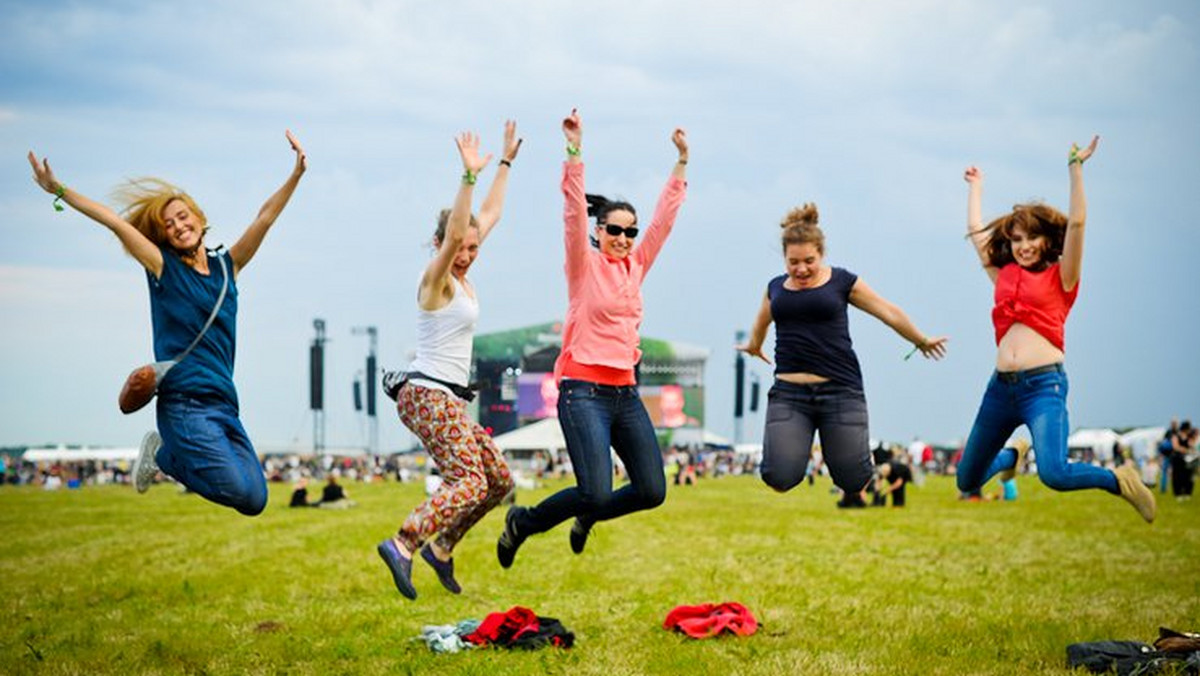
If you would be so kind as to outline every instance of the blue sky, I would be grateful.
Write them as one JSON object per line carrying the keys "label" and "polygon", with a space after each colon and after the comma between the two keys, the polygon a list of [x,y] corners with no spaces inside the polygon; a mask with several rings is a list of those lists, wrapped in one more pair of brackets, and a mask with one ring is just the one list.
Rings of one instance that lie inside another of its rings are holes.
{"label": "blue sky", "polygon": [[[882,324],[856,311],[850,326],[863,367],[874,436],[904,441],[917,434],[939,441],[966,436],[994,360],[989,284],[964,238],[967,164],[985,170],[985,217],[1033,197],[1066,207],[1066,148],[1100,133],[1100,149],[1085,171],[1090,214],[1081,293],[1066,330],[1072,426],[1160,425],[1173,416],[1200,417],[1197,299],[1200,150],[1200,10],[1193,2],[653,2],[562,3],[554,2],[0,2],[0,317],[0,445],[57,442],[131,445],[154,423],[151,411],[121,417],[114,400],[127,371],[150,358],[149,308],[143,274],[107,231],[75,213],[56,214],[31,179],[24,152],[46,154],[64,183],[102,200],[125,178],[156,175],[186,187],[210,216],[210,243],[233,242],[292,166],[283,129],[292,128],[310,152],[310,171],[260,252],[241,276],[237,380],[246,426],[262,447],[310,440],[306,353],[315,316],[328,321],[328,443],[360,446],[365,435],[349,394],[367,344],[351,327],[379,326],[381,362],[399,366],[413,346],[414,280],[427,260],[434,215],[451,200],[461,170],[451,137],[462,129],[478,130],[487,149],[498,150],[505,118],[515,118],[525,142],[512,175],[505,216],[471,273],[482,300],[481,332],[559,319],[567,305],[562,274],[559,120],[575,106],[583,114],[589,190],[625,197],[648,214],[674,159],[670,129],[685,126],[691,139],[690,191],[671,239],[645,284],[644,334],[710,348],[707,422],[719,434],[732,432],[733,334],[751,323],[767,281],[782,270],[777,223],[790,206],[815,200],[828,237],[828,262],[851,269],[910,314],[927,333],[950,335],[950,357],[939,363],[901,359],[909,347]],[[409,437],[385,408],[379,423],[384,448],[407,445]],[[749,419],[746,432],[757,438],[762,420]]]}

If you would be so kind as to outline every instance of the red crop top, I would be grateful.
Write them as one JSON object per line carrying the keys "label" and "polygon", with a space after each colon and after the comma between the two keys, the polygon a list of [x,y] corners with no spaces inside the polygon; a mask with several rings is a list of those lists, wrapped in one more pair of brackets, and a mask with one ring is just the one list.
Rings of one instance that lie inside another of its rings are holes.
{"label": "red crop top", "polygon": [[1000,270],[996,282],[992,315],[997,345],[1014,323],[1021,323],[1033,329],[1060,350],[1064,350],[1064,327],[1066,319],[1077,297],[1079,283],[1069,293],[1062,288],[1059,263],[1054,264],[1039,272],[1032,272],[1015,263],[1009,263]]}

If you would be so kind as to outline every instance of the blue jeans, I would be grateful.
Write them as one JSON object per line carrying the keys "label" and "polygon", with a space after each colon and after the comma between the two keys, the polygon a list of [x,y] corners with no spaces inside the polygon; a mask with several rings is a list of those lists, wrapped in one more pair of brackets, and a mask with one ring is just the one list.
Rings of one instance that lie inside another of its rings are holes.
{"label": "blue jeans", "polygon": [[[558,415],[577,482],[576,486],[559,491],[523,513],[517,524],[517,532],[528,535],[544,532],[571,517],[577,517],[588,527],[598,521],[613,519],[634,512],[658,507],[665,500],[666,486],[662,456],[652,424],[635,386],[608,386],[580,380],[566,379],[560,383]],[[630,482],[613,492],[613,468],[610,446],[623,463]]]}
{"label": "blue jeans", "polygon": [[253,516],[262,512],[267,502],[267,487],[262,467],[234,406],[221,400],[192,398],[185,395],[160,395],[157,400],[157,424],[163,443],[155,457],[160,469],[177,480],[190,490],[215,503],[235,509],[244,515]]}
{"label": "blue jeans", "polygon": [[820,433],[823,459],[835,484],[848,493],[857,493],[869,483],[874,471],[869,448],[868,415],[865,397],[861,390],[833,383],[803,385],[777,380],[769,391],[763,445],[762,480],[779,492],[790,490],[804,479],[810,459],[815,431]]}
{"label": "blue jeans", "polygon": [[1068,379],[1060,363],[1050,367],[1014,372],[995,372],[989,382],[957,470],[957,483],[960,491],[967,492],[979,489],[997,472],[1015,468],[1016,452],[1003,447],[1017,427],[1024,424],[1030,431],[1039,477],[1046,486],[1058,491],[1069,491],[1099,487],[1119,496],[1120,492],[1115,475],[1109,470],[1083,463],[1069,463],[1067,440],[1070,429],[1066,405]]}

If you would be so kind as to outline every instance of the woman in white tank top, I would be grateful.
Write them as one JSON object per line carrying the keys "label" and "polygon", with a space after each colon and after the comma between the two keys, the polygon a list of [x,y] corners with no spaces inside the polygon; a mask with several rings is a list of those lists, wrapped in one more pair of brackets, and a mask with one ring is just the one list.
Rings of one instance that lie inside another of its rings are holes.
{"label": "woman in white tank top", "polygon": [[463,395],[470,397],[469,380],[473,335],[479,310],[475,290],[466,275],[477,256],[479,248],[501,216],[509,170],[522,142],[516,138],[516,124],[510,120],[505,126],[503,154],[497,172],[477,218],[471,215],[473,191],[477,177],[493,157],[489,154],[481,156],[478,136],[465,132],[455,139],[465,168],[452,209],[442,211],[434,239],[436,252],[419,281],[416,358],[408,369],[408,379],[395,394],[399,418],[421,440],[441,474],[442,484],[430,497],[410,512],[396,534],[378,544],[377,551],[388,567],[399,592],[409,599],[416,599],[411,567],[416,552],[432,567],[442,585],[453,594],[462,591],[454,576],[453,549],[465,533],[512,490],[512,477],[502,454],[482,427],[468,416]]}

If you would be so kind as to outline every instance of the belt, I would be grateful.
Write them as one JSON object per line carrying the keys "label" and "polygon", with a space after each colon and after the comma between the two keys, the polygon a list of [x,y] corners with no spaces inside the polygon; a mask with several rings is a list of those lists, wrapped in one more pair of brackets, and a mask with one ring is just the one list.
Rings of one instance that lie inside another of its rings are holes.
{"label": "belt", "polygon": [[1054,363],[1026,370],[1014,371],[997,371],[996,375],[998,379],[1006,383],[1016,383],[1033,376],[1054,372],[1062,373],[1065,372],[1062,363]]}

